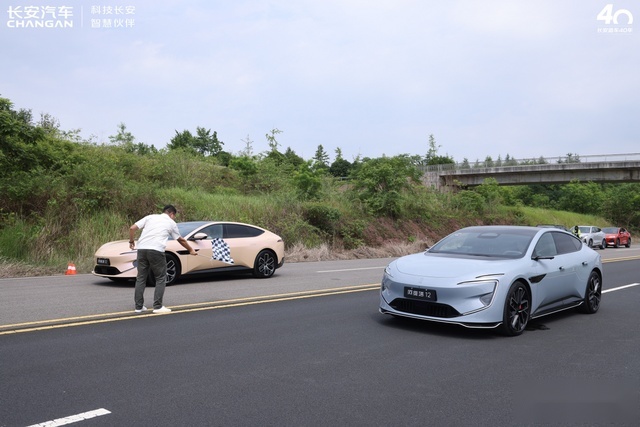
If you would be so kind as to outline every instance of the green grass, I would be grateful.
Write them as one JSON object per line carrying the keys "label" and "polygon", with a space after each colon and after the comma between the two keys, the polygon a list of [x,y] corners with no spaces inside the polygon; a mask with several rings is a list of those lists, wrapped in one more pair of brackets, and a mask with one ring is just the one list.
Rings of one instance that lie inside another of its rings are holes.
{"label": "green grass", "polygon": [[596,216],[563,211],[559,211],[530,207],[522,207],[519,208],[522,212],[525,219],[525,224],[534,226],[540,224],[553,224],[562,225],[568,228],[570,228],[576,225],[593,225],[603,228],[601,227],[611,226],[611,223],[601,217]]}

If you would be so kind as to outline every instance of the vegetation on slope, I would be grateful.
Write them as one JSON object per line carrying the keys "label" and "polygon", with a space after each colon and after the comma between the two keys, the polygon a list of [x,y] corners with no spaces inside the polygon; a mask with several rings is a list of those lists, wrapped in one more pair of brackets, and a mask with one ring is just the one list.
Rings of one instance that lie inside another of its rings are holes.
{"label": "vegetation on slope", "polygon": [[270,150],[254,155],[249,138],[245,151],[235,154],[225,152],[215,132],[199,127],[194,134],[178,131],[164,150],[137,142],[122,123],[108,145],[80,139],[77,131],[62,131],[54,118],[44,115],[36,122],[29,110],[15,110],[9,99],[0,99],[0,276],[63,273],[68,262],[74,262],[82,274],[93,268],[93,253],[103,242],[127,238],[128,225],[145,215],[158,212],[160,207],[170,202],[178,207],[180,220],[231,220],[256,224],[280,234],[286,241],[288,260],[383,256],[396,256],[416,251],[460,227],[473,224],[516,224],[559,223],[570,227],[577,223],[602,225],[619,224],[632,228],[639,221],[640,188],[637,184],[603,185],[576,182],[567,185],[500,187],[492,179],[477,188],[441,193],[422,184],[420,166],[454,161],[449,157],[439,155],[432,135],[427,154],[345,160],[337,149],[333,163],[320,145],[313,159],[303,160],[290,148],[280,151],[277,128],[266,135]]}

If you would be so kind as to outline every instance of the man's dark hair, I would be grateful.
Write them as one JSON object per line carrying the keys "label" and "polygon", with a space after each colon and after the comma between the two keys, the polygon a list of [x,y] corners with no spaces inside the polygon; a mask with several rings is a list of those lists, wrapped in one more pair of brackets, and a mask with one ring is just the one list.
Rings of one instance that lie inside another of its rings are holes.
{"label": "man's dark hair", "polygon": [[174,214],[174,216],[177,212],[176,208],[172,205],[166,205],[163,209],[163,211],[161,212],[168,214]]}

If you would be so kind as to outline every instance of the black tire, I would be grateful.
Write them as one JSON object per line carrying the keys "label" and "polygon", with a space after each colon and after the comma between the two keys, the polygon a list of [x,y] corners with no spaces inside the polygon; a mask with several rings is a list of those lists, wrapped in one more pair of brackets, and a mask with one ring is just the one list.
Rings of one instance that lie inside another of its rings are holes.
{"label": "black tire", "polygon": [[627,248],[629,248],[631,245],[631,238],[629,238],[626,245],[624,246]]}
{"label": "black tire", "polygon": [[[181,267],[179,261],[176,256],[167,252],[165,255],[167,267],[166,280],[165,286],[170,286],[176,283],[179,278],[181,274]],[[150,273],[147,280],[147,286],[155,286],[155,277]]]}
{"label": "black tire", "polygon": [[172,254],[167,253],[166,256],[167,267],[166,284],[168,286],[174,285],[179,278],[181,274],[181,268],[180,263],[176,256]]}
{"label": "black tire", "polygon": [[503,321],[501,326],[503,334],[507,336],[516,336],[523,333],[527,325],[530,318],[531,302],[529,291],[523,283],[516,282],[511,285],[506,297],[503,314]]}
{"label": "black tire", "polygon": [[601,242],[600,247],[600,249],[605,249],[607,246],[606,241],[604,238]]}
{"label": "black tire", "polygon": [[588,279],[586,286],[584,299],[583,303],[580,307],[580,310],[584,313],[589,314],[593,314],[597,312],[599,308],[601,300],[602,285],[601,276],[596,271],[592,271]]}
{"label": "black tire", "polygon": [[618,239],[617,238],[614,244],[614,248],[618,248],[620,244],[620,240]]}
{"label": "black tire", "polygon": [[277,260],[276,256],[272,251],[268,250],[262,250],[258,255],[255,260],[253,272],[253,276],[257,278],[267,278],[271,277],[274,273],[276,269],[277,265]]}

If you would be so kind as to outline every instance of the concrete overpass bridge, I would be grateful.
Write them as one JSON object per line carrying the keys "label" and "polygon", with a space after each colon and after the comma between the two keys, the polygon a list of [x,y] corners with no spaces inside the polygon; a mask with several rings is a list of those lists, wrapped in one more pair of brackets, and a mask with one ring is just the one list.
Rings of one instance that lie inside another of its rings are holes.
{"label": "concrete overpass bridge", "polygon": [[428,166],[424,167],[423,182],[427,185],[440,189],[459,187],[472,187],[482,184],[486,178],[494,178],[499,185],[563,184],[576,180],[583,182],[611,183],[618,182],[640,182],[640,152],[629,154],[618,154],[558,157],[516,160],[512,159],[499,165],[480,162],[473,164],[451,164]]}

